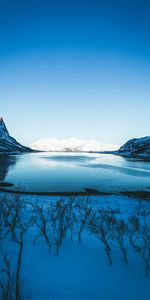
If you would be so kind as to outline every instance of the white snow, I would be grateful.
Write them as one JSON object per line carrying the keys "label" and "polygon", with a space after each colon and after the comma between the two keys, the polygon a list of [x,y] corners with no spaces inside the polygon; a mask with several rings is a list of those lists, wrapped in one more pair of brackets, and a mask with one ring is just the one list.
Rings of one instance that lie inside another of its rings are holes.
{"label": "white snow", "polygon": [[[104,250],[99,241],[86,230],[84,232],[81,244],[78,243],[75,236],[71,242],[68,236],[64,241],[59,256],[57,256],[53,253],[49,253],[47,246],[43,239],[39,239],[34,245],[33,240],[36,234],[36,228],[33,226],[26,235],[25,247],[23,251],[22,271],[21,275],[24,280],[24,288],[25,294],[31,296],[24,299],[37,300],[96,300],[142,300],[150,300],[150,277],[146,277],[144,273],[144,265],[141,258],[129,251],[129,263],[127,266],[122,260],[121,255],[117,249],[114,249],[112,254],[113,262],[112,266],[108,265],[107,258]],[[119,210],[121,216],[128,218],[135,210],[136,205],[138,205],[138,200],[120,196],[90,196],[94,206],[100,208],[104,208],[108,207]],[[46,207],[51,202],[57,201],[60,197],[32,196],[23,196],[28,205],[28,214],[32,209],[29,203],[37,203]],[[11,260],[15,260],[17,253],[16,246],[11,241],[7,241],[6,248]],[[150,203],[145,201],[146,208],[150,210]]]}
{"label": "white snow", "polygon": [[35,150],[46,151],[66,151],[83,152],[87,152],[91,151],[95,152],[102,151],[109,151],[117,150],[118,148],[118,146],[113,144],[104,144],[96,140],[91,140],[72,138],[64,139],[48,138],[47,139],[43,139],[36,142],[31,145],[31,148]]}

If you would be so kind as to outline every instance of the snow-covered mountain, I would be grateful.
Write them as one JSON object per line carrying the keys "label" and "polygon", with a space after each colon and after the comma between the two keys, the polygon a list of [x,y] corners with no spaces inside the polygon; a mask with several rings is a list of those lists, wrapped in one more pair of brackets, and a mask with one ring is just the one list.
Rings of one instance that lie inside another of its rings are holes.
{"label": "snow-covered mountain", "polygon": [[17,151],[22,152],[31,151],[31,149],[27,147],[23,146],[19,143],[12,137],[10,136],[8,131],[6,127],[2,117],[0,117],[0,152],[15,152]]}
{"label": "snow-covered mountain", "polygon": [[74,138],[62,139],[51,138],[47,139],[43,139],[38,141],[31,145],[31,148],[35,150],[44,151],[54,151],[81,152],[87,152],[94,151],[92,152],[107,151],[112,151],[118,149],[118,146],[111,144],[103,144],[96,140],[87,140]]}
{"label": "snow-covered mountain", "polygon": [[137,156],[143,158],[150,158],[150,136],[146,136],[146,137],[139,138],[135,138],[130,140],[127,142],[117,151],[119,155],[128,156]]}

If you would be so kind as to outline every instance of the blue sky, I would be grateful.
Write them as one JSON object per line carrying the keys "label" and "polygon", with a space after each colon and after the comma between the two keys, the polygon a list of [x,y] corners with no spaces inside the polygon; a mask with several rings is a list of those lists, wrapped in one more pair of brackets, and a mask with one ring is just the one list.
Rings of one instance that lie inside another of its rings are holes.
{"label": "blue sky", "polygon": [[4,118],[10,133],[23,143],[28,144],[36,140],[47,137],[55,137],[59,138],[72,137],[100,139],[101,142],[122,144],[129,138],[150,135],[150,124],[149,120],[150,106],[150,1],[140,0],[103,0],[77,1],[49,0],[31,1],[25,0],[0,0],[0,113]]}

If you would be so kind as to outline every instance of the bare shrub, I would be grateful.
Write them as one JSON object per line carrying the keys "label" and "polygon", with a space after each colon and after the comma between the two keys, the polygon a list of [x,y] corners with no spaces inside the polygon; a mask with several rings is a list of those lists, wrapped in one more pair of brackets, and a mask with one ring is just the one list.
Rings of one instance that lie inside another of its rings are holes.
{"label": "bare shrub", "polygon": [[51,233],[50,226],[51,228],[50,220],[51,222],[50,209],[49,207],[43,208],[43,206],[38,206],[40,205],[36,204],[34,206],[33,204],[34,214],[34,222],[36,225],[38,229],[38,234],[34,240],[34,244],[38,238],[43,237],[44,237],[45,240],[48,246],[50,252],[51,250],[52,238]]}
{"label": "bare shrub", "polygon": [[120,250],[121,250],[123,257],[124,260],[127,265],[128,263],[128,257],[127,253],[129,244],[128,239],[128,224],[123,220],[125,219],[120,219],[118,220],[116,219],[114,231],[114,239],[116,240]]}
{"label": "bare shrub", "polygon": [[130,227],[129,234],[129,239],[132,246],[135,252],[139,255],[140,255],[143,260],[145,264],[145,273],[147,277],[150,271],[150,225],[147,220],[145,216],[144,219],[144,223],[140,222],[140,220],[138,217],[132,216],[129,220]]}
{"label": "bare shrub", "polygon": [[10,195],[6,200],[5,198],[7,206],[5,210],[4,221],[9,235],[13,242],[14,241],[18,246],[18,253],[16,271],[16,276],[15,281],[16,285],[15,290],[15,300],[20,300],[21,298],[21,280],[20,275],[22,258],[24,243],[24,236],[27,231],[31,225],[31,221],[26,212],[26,207],[25,203],[22,198],[18,195],[14,195]]}
{"label": "bare shrub", "polygon": [[72,231],[72,225],[74,221],[74,218],[72,218],[72,202],[66,202],[62,199],[60,199],[60,200],[56,202],[55,207],[54,207],[51,215],[51,219],[53,228],[53,232],[54,240],[56,247],[56,252],[57,256],[59,254],[59,250],[62,244],[62,242],[66,235],[68,228],[69,230],[71,229]]}
{"label": "bare shrub", "polygon": [[111,250],[111,246],[112,236],[114,229],[114,227],[116,220],[113,214],[108,210],[100,210],[96,211],[90,221],[89,226],[91,233],[97,236],[97,237],[102,243],[105,249],[108,259],[110,265],[112,265]]}
{"label": "bare shrub", "polygon": [[78,241],[80,244],[81,240],[81,236],[84,229],[88,223],[89,220],[92,212],[92,208],[91,206],[89,207],[86,205],[81,204],[83,203],[78,203],[77,205],[76,216],[76,220],[77,226],[76,224],[77,229],[76,229],[78,236]]}

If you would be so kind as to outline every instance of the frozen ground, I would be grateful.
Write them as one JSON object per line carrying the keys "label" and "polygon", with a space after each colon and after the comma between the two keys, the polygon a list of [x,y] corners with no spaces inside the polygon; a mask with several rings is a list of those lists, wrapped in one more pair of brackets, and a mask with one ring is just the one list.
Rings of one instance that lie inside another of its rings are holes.
{"label": "frozen ground", "polygon": [[[51,254],[43,238],[39,238],[34,245],[33,241],[35,238],[37,229],[34,224],[28,231],[25,236],[25,242],[23,252],[21,271],[21,277],[24,281],[24,291],[25,299],[42,300],[94,300],[128,300],[150,300],[150,274],[147,278],[145,274],[145,267],[141,257],[129,249],[128,257],[129,263],[128,265],[123,261],[121,253],[116,246],[112,250],[112,266],[109,265],[106,254],[99,240],[86,229],[83,232],[81,243],[78,243],[77,235],[73,236],[72,242],[68,234],[63,241],[59,255],[56,255],[53,250]],[[137,199],[120,196],[91,196],[90,198],[93,202],[95,209],[111,207],[118,215],[126,219],[137,212],[137,210],[141,204]],[[23,196],[27,204],[28,215],[32,212],[32,207],[31,203],[37,203],[42,206],[46,207],[51,202],[57,201],[60,197],[34,196]],[[7,253],[12,264],[15,265],[18,249],[16,245],[12,240],[8,238],[2,242],[3,247]],[[150,203],[147,201],[143,201],[145,209],[150,212]],[[82,196],[81,201],[85,201]]]}

